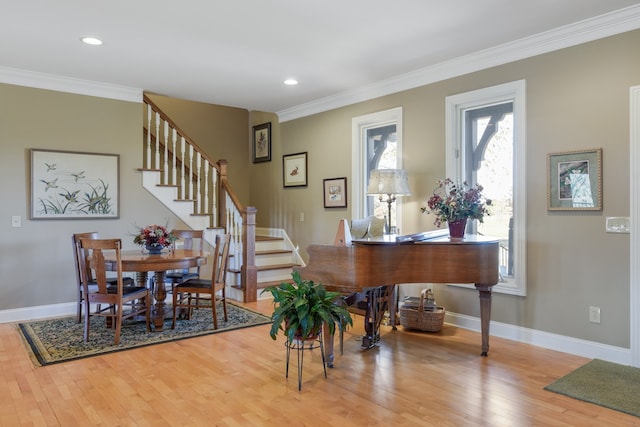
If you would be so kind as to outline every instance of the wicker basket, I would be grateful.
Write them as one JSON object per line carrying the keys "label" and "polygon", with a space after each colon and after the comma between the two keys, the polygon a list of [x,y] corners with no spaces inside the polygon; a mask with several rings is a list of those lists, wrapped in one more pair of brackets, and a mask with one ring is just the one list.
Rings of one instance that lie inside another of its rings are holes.
{"label": "wicker basket", "polygon": [[439,332],[442,328],[445,315],[445,307],[425,307],[425,300],[434,299],[430,289],[426,289],[422,291],[417,307],[415,303],[407,303],[402,305],[399,310],[400,324],[406,329],[411,329],[429,332]]}

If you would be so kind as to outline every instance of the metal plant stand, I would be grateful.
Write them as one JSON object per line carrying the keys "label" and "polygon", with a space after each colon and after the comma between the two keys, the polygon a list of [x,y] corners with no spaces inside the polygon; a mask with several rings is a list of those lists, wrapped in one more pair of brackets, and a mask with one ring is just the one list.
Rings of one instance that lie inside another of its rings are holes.
{"label": "metal plant stand", "polygon": [[297,355],[298,369],[298,388],[301,392],[302,378],[302,373],[304,357],[304,352],[310,350],[317,348],[319,348],[321,353],[324,372],[324,377],[327,378],[326,363],[325,358],[324,347],[322,337],[322,330],[317,338],[303,341],[295,339],[292,341],[287,340],[285,343],[286,351],[286,377],[288,379],[290,355],[292,350],[296,351]]}

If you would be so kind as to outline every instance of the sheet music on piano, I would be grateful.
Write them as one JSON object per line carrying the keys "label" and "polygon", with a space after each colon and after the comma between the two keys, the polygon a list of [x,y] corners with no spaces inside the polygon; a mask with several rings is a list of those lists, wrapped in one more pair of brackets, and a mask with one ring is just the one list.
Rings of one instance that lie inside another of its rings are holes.
{"label": "sheet music on piano", "polygon": [[434,239],[446,236],[449,234],[447,229],[441,229],[440,230],[436,230],[400,236],[396,236],[396,243],[403,244],[407,243],[411,243]]}

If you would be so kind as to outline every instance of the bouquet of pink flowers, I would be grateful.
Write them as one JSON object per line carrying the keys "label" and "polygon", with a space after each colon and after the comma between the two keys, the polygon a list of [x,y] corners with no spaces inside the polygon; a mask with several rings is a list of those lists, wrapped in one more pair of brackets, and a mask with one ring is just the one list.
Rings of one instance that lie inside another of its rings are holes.
{"label": "bouquet of pink flowers", "polygon": [[485,205],[491,205],[491,199],[484,199],[482,194],[483,188],[480,184],[470,187],[465,180],[462,184],[453,182],[449,177],[444,180],[439,180],[433,194],[429,199],[427,203],[427,207],[422,207],[420,212],[433,213],[437,216],[434,223],[439,228],[443,222],[451,222],[465,218],[477,219],[482,223],[484,215],[490,215]]}
{"label": "bouquet of pink flowers", "polygon": [[162,247],[169,247],[176,239],[167,229],[165,226],[157,225],[153,224],[145,227],[140,228],[139,234],[134,235],[134,243],[141,246]]}

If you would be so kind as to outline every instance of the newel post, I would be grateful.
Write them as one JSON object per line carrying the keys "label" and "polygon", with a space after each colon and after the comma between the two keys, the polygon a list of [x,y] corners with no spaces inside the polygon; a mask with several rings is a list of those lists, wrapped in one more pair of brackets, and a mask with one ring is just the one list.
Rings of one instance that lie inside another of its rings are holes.
{"label": "newel post", "polygon": [[243,214],[244,231],[243,236],[243,256],[244,262],[241,268],[241,281],[244,285],[244,302],[255,302],[257,299],[257,268],[255,264],[256,213],[257,209],[251,206],[246,208]]}

